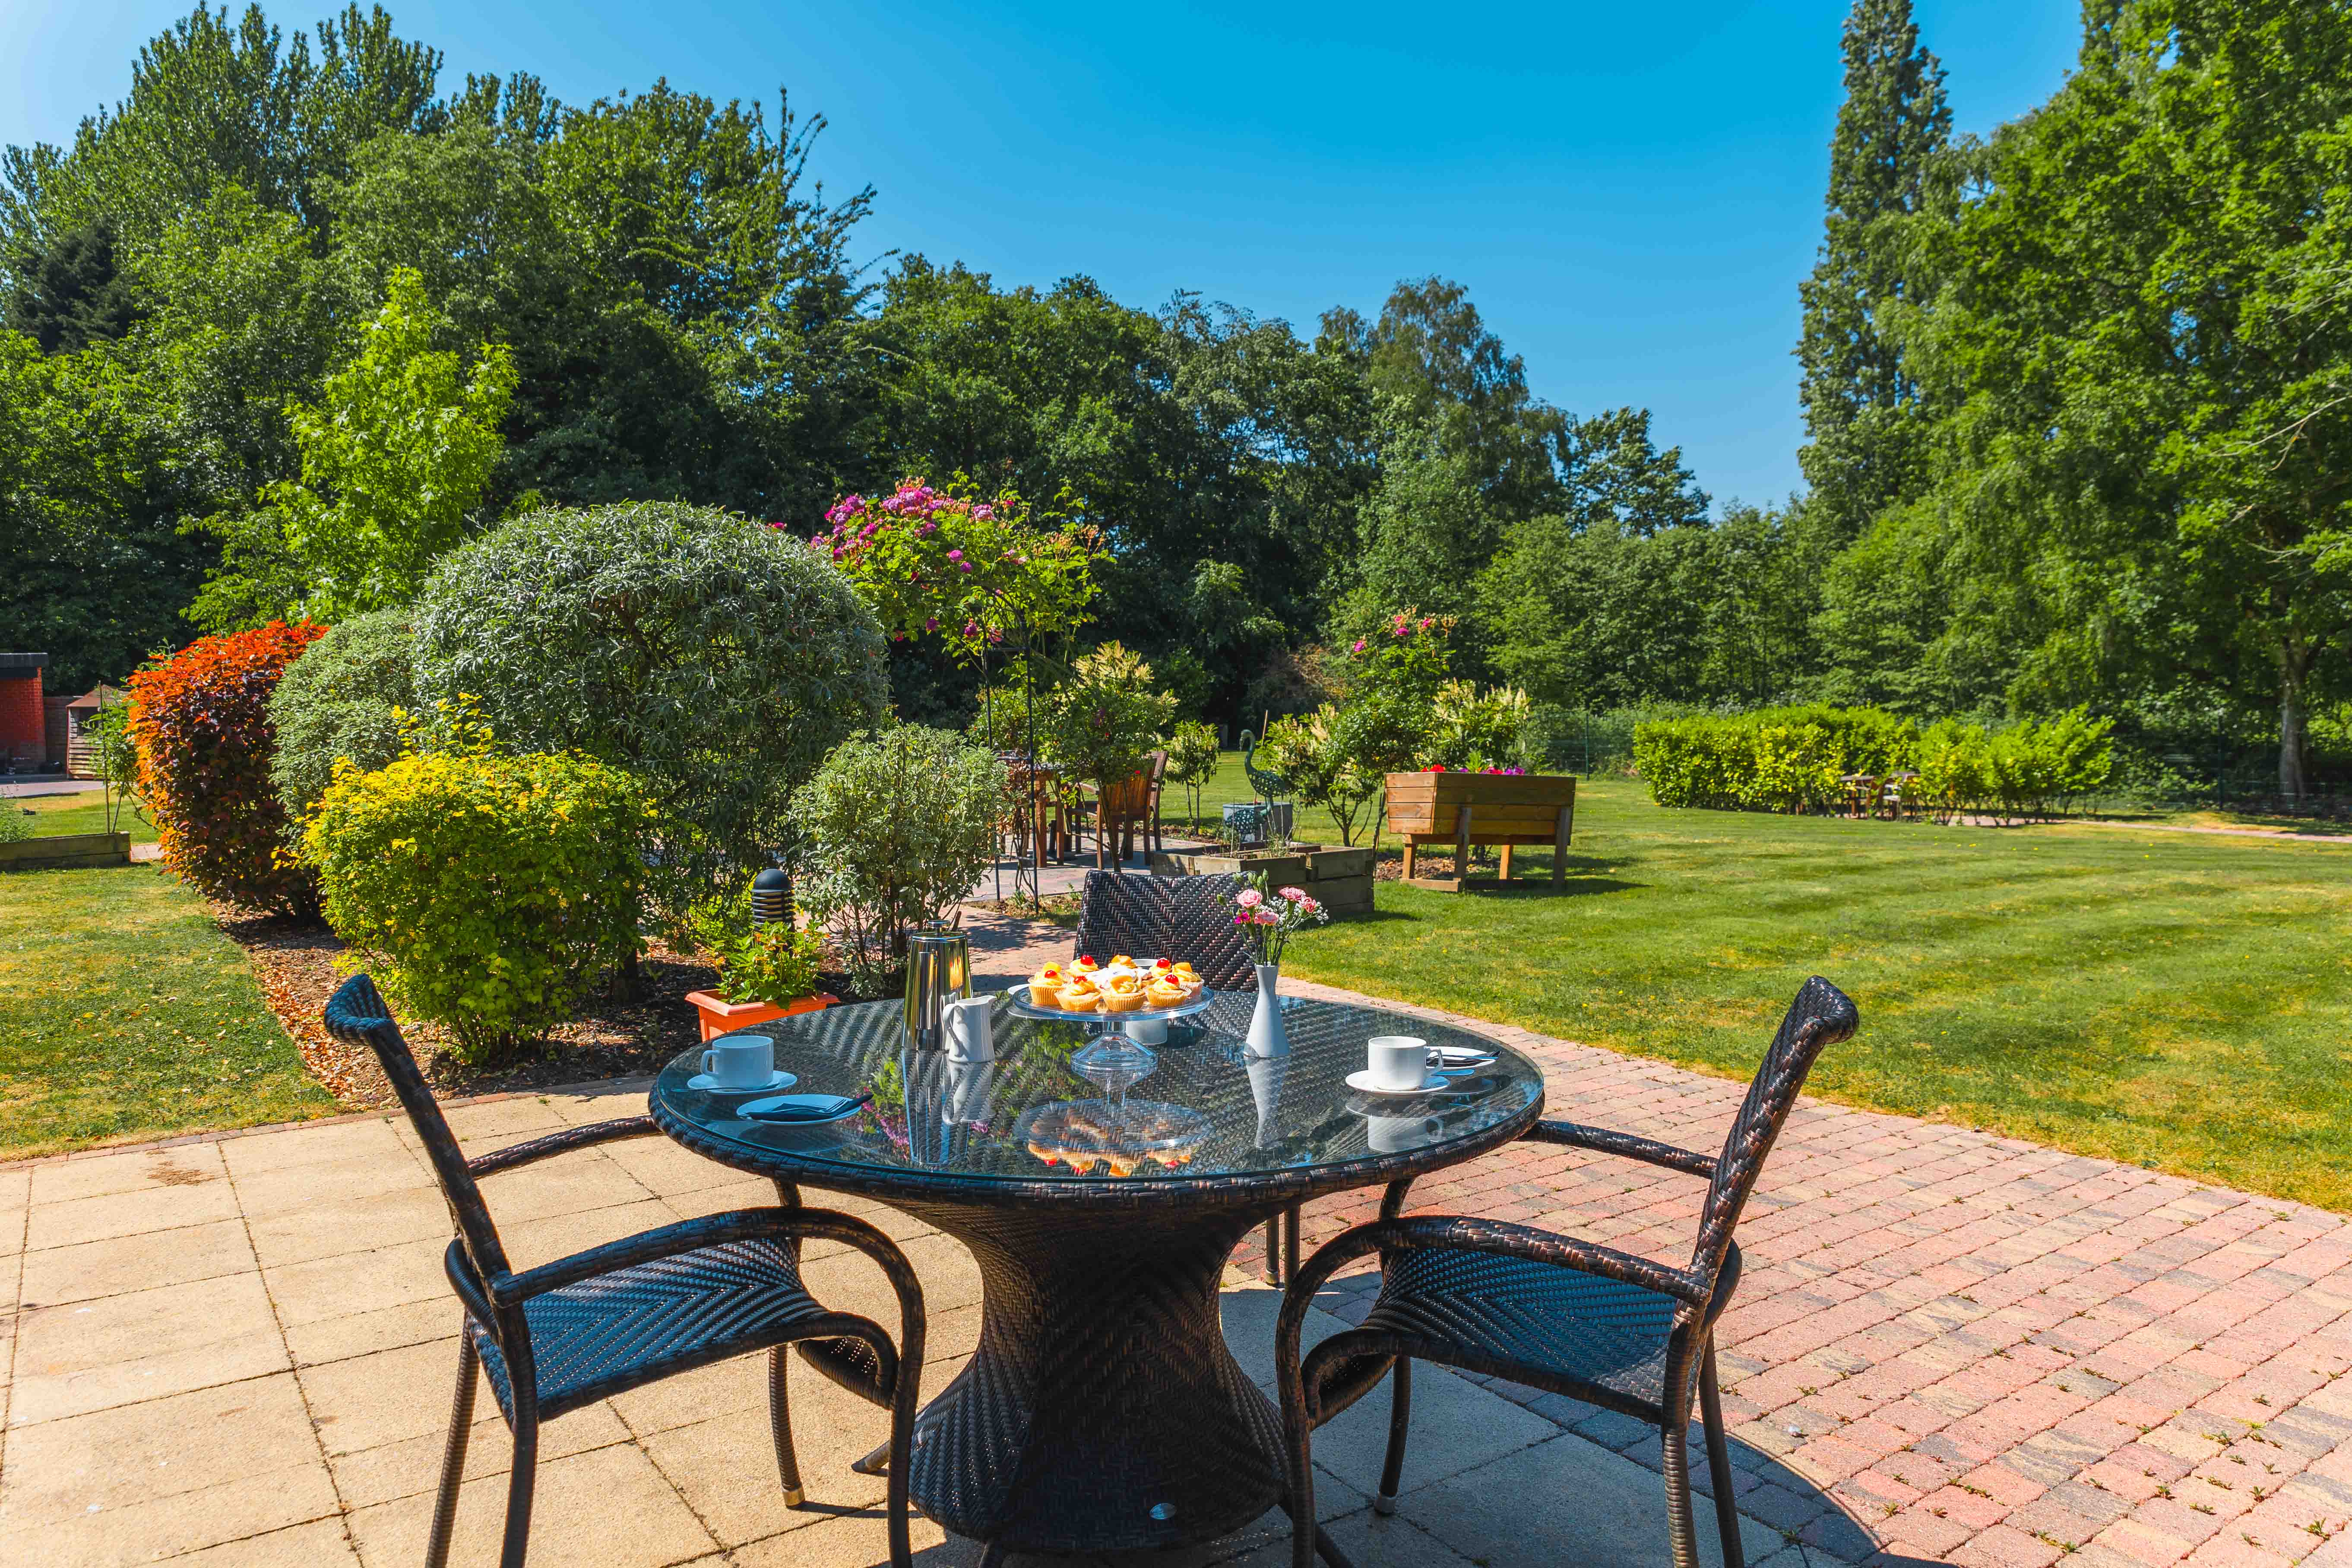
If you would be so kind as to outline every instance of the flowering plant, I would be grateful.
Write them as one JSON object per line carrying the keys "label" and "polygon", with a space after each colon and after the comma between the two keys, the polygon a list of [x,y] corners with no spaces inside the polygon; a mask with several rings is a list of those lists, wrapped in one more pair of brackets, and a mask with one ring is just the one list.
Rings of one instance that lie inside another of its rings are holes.
{"label": "flowering plant", "polygon": [[1075,630],[1096,590],[1092,569],[1101,558],[1089,531],[1072,525],[1051,531],[1034,524],[1022,500],[1007,490],[987,500],[908,477],[888,496],[848,495],[825,511],[826,528],[809,541],[855,582],[895,639],[938,633],[963,658],[977,658],[1017,626],[1033,638]]}
{"label": "flowering plant", "polygon": [[1243,929],[1260,963],[1278,964],[1291,933],[1307,926],[1328,922],[1328,915],[1323,904],[1295,886],[1268,891],[1266,876],[1261,873],[1245,878],[1244,884],[1226,900],[1236,910],[1234,923]]}

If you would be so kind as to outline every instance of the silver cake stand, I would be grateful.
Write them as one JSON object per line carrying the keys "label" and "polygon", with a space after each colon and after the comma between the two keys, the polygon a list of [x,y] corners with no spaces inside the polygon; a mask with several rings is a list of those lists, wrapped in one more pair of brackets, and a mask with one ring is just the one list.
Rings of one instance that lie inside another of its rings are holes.
{"label": "silver cake stand", "polygon": [[1071,1066],[1092,1076],[1096,1073],[1114,1074],[1130,1080],[1145,1076],[1156,1067],[1158,1058],[1150,1046],[1165,1043],[1169,1022],[1202,1012],[1213,1003],[1217,993],[1204,986],[1189,1000],[1171,1007],[1150,1007],[1121,1013],[1079,1012],[1042,1006],[1032,1003],[1026,983],[1009,989],[1012,1012],[1025,1018],[1087,1026],[1094,1037],[1070,1058]]}

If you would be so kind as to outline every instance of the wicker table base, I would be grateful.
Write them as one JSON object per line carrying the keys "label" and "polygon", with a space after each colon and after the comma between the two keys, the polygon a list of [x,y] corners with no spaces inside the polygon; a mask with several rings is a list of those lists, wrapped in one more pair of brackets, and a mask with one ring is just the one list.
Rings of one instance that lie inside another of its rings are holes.
{"label": "wicker table base", "polygon": [[1281,1500],[1282,1445],[1279,1415],[1234,1361],[1223,1342],[1218,1302],[1223,1266],[1234,1246],[1281,1205],[1158,1215],[1147,1226],[1129,1216],[900,1200],[898,1205],[965,1243],[980,1265],[984,1289],[981,1341],[970,1366],[919,1415],[908,1482],[923,1513],[947,1529],[1006,1550],[1069,1552],[1176,1546],[1217,1538],[1252,1521]]}

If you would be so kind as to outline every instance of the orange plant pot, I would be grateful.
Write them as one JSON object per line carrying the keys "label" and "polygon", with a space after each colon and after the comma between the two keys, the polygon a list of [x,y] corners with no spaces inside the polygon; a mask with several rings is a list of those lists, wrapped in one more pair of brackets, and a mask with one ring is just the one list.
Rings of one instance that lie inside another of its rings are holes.
{"label": "orange plant pot", "polygon": [[793,1015],[820,1009],[836,1003],[838,998],[820,993],[782,1005],[765,1003],[729,1003],[708,992],[688,993],[687,1000],[698,1009],[702,1041]]}

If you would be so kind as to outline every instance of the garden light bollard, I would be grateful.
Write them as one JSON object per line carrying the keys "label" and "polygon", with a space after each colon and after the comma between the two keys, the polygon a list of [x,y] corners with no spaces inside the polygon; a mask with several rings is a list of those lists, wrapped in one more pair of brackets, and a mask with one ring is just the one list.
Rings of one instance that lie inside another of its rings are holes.
{"label": "garden light bollard", "polygon": [[969,939],[961,931],[936,925],[922,927],[908,936],[904,1023],[908,1045],[919,1052],[942,1051],[946,1048],[947,1007],[951,1003],[971,997]]}
{"label": "garden light bollard", "polygon": [[789,924],[793,920],[791,877],[781,868],[772,867],[759,872],[752,881],[751,895],[751,921],[755,927],[781,921]]}

